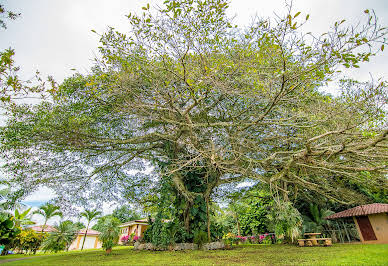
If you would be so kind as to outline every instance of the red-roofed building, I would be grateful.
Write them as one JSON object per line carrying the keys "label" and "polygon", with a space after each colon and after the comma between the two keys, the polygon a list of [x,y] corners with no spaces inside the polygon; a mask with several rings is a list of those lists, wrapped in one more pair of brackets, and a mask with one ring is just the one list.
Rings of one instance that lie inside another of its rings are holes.
{"label": "red-roofed building", "polygon": [[[58,231],[54,228],[55,227],[49,225],[45,225],[44,228],[43,232],[46,233],[50,233]],[[29,228],[34,231],[39,233],[43,231],[42,230],[43,225],[39,225],[37,226],[33,226]]]}
{"label": "red-roofed building", "polygon": [[325,218],[328,219],[336,219],[348,217],[352,217],[356,225],[360,238],[363,243],[388,243],[388,204],[375,203],[371,204],[359,206],[337,213],[331,215]]}
{"label": "red-roofed building", "polygon": [[[98,238],[100,232],[97,231],[92,229],[88,229],[83,249],[93,249],[100,248],[102,247],[102,243]],[[84,240],[86,228],[85,228],[78,231],[77,236],[68,249],[72,250],[76,250],[81,249]]]}

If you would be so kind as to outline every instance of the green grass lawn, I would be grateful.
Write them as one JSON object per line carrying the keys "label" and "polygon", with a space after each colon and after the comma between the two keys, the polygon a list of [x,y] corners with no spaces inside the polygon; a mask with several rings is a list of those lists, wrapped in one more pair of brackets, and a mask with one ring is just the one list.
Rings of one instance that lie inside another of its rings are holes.
{"label": "green grass lawn", "polygon": [[[94,250],[65,252],[43,256],[38,255],[30,259],[20,260],[6,263],[6,265],[388,265],[388,244],[384,245],[338,244],[331,247],[299,247],[288,245],[240,245],[231,250],[203,251],[178,251],[174,252],[166,251],[153,252],[147,251],[135,251],[128,247],[118,247],[113,250],[112,254],[108,256],[101,250]],[[11,255],[0,258],[3,259],[20,258],[20,255]]]}

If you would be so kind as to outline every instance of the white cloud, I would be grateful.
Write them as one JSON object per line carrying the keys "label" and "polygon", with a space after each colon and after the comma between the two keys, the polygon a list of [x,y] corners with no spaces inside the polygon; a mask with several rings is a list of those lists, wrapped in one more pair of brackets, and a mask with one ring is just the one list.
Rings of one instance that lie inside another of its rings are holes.
{"label": "white cloud", "polygon": [[39,189],[25,198],[24,202],[32,203],[35,202],[46,202],[52,199],[56,196],[55,192],[51,189],[47,187],[40,187]]}

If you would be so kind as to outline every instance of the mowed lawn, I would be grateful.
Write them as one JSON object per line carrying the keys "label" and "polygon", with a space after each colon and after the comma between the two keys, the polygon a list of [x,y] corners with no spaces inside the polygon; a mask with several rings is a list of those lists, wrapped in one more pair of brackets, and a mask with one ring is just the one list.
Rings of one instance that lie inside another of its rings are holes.
{"label": "mowed lawn", "polygon": [[[174,252],[166,251],[153,252],[147,251],[134,251],[128,247],[119,247],[114,249],[111,255],[106,256],[103,250],[65,252],[44,256],[39,255],[32,258],[4,263],[4,265],[388,265],[388,244],[384,245],[338,244],[331,247],[300,247],[278,244],[280,245],[240,245],[231,250],[203,251],[178,251]],[[0,263],[6,259],[21,258],[20,254],[1,257]]]}

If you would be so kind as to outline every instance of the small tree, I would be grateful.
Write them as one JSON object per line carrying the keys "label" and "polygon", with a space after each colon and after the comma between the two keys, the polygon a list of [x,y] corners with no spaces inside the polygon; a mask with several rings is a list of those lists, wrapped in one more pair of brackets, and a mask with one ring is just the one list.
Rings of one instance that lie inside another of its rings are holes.
{"label": "small tree", "polygon": [[301,231],[300,231],[302,224],[302,220],[301,215],[297,209],[293,207],[290,202],[284,202],[277,199],[272,205],[270,212],[267,216],[270,222],[268,227],[273,230],[278,238],[282,239],[283,237],[286,241],[290,241],[292,242],[300,235]]}
{"label": "small tree", "polygon": [[49,203],[47,203],[39,208],[39,209],[33,212],[33,214],[38,214],[44,217],[45,221],[44,220],[44,224],[42,227],[42,231],[40,232],[44,233],[43,232],[48,220],[56,216],[62,217],[62,213],[59,209],[61,208],[59,207]]}
{"label": "small tree", "polygon": [[44,241],[43,246],[43,250],[46,251],[51,251],[56,252],[64,250],[68,250],[71,244],[75,238],[77,230],[76,225],[75,227],[73,223],[69,223],[68,221],[64,221],[59,224],[59,225],[54,227],[58,230],[57,231],[50,233],[47,239]]}
{"label": "small tree", "polygon": [[323,209],[318,206],[318,205],[310,203],[309,208],[309,216],[304,216],[303,219],[304,221],[303,228],[305,232],[320,232],[322,233],[325,229],[329,229],[331,222],[331,221],[324,218],[334,213],[333,211],[327,209]]}
{"label": "small tree", "polygon": [[102,227],[101,233],[99,236],[99,240],[103,242],[102,246],[106,251],[107,254],[110,254],[114,245],[116,245],[119,239],[120,231],[119,227],[120,221],[116,219],[112,218],[108,218],[105,222]]}
{"label": "small tree", "polygon": [[101,211],[93,210],[86,210],[80,214],[83,217],[87,219],[87,224],[83,241],[81,249],[82,251],[83,249],[86,238],[90,223],[92,221],[98,217],[100,214],[101,216]]}

